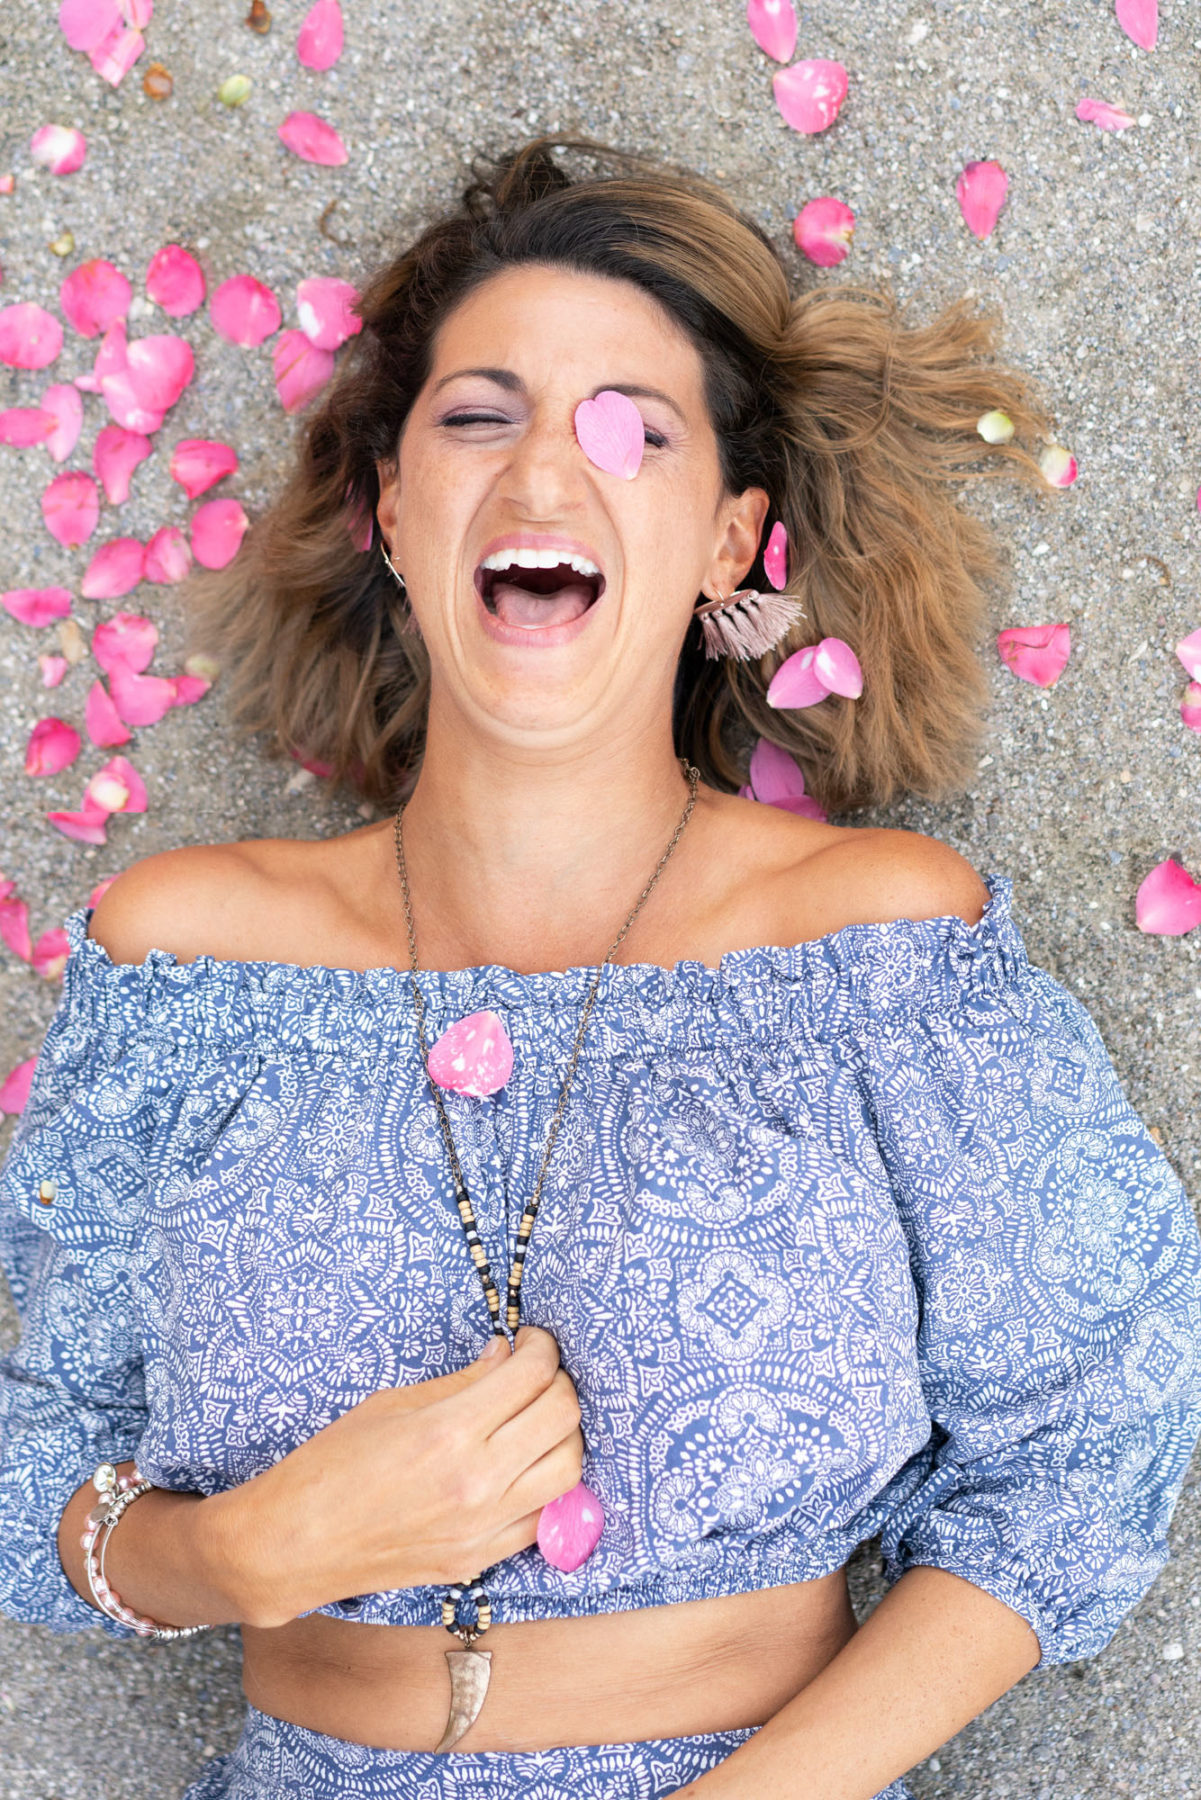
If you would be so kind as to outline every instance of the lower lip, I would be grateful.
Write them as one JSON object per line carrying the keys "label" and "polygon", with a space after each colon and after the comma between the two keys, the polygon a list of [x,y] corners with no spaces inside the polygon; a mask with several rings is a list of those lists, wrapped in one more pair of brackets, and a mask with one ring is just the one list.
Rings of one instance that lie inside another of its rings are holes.
{"label": "lower lip", "polygon": [[476,591],[477,613],[485,634],[498,643],[525,648],[552,648],[567,644],[579,637],[603,600],[603,593],[577,618],[569,623],[542,627],[522,627],[506,624],[488,609],[477,589]]}

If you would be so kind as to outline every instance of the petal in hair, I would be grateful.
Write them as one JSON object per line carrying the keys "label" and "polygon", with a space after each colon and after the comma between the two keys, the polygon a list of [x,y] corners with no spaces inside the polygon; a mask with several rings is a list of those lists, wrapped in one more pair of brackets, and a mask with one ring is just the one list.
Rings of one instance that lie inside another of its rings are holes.
{"label": "petal in hair", "polygon": [[773,92],[778,109],[787,124],[795,130],[805,134],[815,134],[828,128],[837,117],[848,90],[847,71],[841,63],[824,59],[808,59],[776,73],[773,78]]}
{"label": "petal in hair", "polygon": [[1038,686],[1046,688],[1054,685],[1066,666],[1070,655],[1070,631],[1067,623],[1058,623],[1034,627],[1007,628],[997,635],[997,646],[1002,659],[1015,675]]}
{"label": "petal in hair", "polygon": [[816,704],[825,699],[830,691],[817,674],[814,667],[817,647],[811,645],[789,656],[772,677],[766,696],[767,703],[775,708],[797,709]]}
{"label": "petal in hair", "polygon": [[1049,485],[1062,488],[1072,485],[1078,477],[1078,467],[1075,457],[1061,445],[1049,444],[1039,456],[1039,467]]}
{"label": "petal in hair", "polygon": [[969,163],[959,175],[956,186],[956,193],[962,215],[970,230],[980,239],[986,239],[994,230],[1007,193],[1009,177],[998,162],[988,160]]}
{"label": "petal in hair", "polygon": [[91,741],[98,747],[116,747],[130,740],[131,734],[122,721],[109,694],[102,681],[98,677],[93,683],[86,700],[84,719],[85,728]]}
{"label": "petal in hair", "polygon": [[63,280],[59,290],[60,306],[69,324],[81,335],[88,338],[99,336],[113,324],[127,317],[132,294],[129,281],[113,264],[102,258],[94,258],[82,264]]}
{"label": "petal in hair", "polygon": [[45,440],[45,446],[54,462],[62,464],[74,449],[82,429],[83,407],[79,392],[72,382],[51,385],[42,396],[41,407],[52,415],[54,422],[53,429]]}
{"label": "petal in hair", "polygon": [[794,221],[793,233],[796,244],[811,262],[820,267],[832,267],[846,259],[855,224],[855,214],[851,208],[837,198],[823,197],[806,202]]}
{"label": "petal in hair", "polygon": [[1176,654],[1187,672],[1194,681],[1201,681],[1201,627],[1178,642],[1175,647]]}
{"label": "petal in hair", "polygon": [[90,600],[110,599],[123,596],[138,586],[144,577],[145,561],[145,546],[135,537],[120,537],[101,546],[93,555],[83,576],[80,591],[83,597]]}
{"label": "petal in hair", "polygon": [[362,328],[361,318],[352,310],[359,296],[352,283],[332,277],[315,277],[302,280],[297,287],[298,320],[301,329],[317,349],[335,350],[350,337],[358,334]]}
{"label": "petal in hair", "polygon": [[630,398],[613,390],[602,390],[595,398],[582,400],[574,411],[574,426],[577,440],[589,460],[601,470],[627,480],[633,479],[639,471],[645,446],[645,425],[639,410]]}
{"label": "petal in hair", "polygon": [[1126,35],[1140,48],[1150,51],[1156,47],[1158,28],[1158,0],[1115,0],[1115,11],[1118,24]]}
{"label": "petal in hair", "polygon": [[96,626],[92,641],[92,654],[103,671],[111,673],[118,664],[136,673],[144,671],[151,662],[158,639],[157,627],[148,618],[129,612],[120,611]]}
{"label": "petal in hair", "polygon": [[29,145],[31,159],[53,174],[64,175],[76,172],[84,163],[87,151],[86,139],[80,130],[49,123],[34,132]]}
{"label": "petal in hair", "polygon": [[1011,417],[1002,410],[994,409],[981,415],[977,421],[976,430],[980,437],[989,444],[1005,443],[1011,441],[1015,433],[1015,425]]}
{"label": "petal in hair", "polygon": [[278,128],[278,136],[287,148],[303,160],[329,166],[347,163],[348,155],[342,140],[335,128],[310,111],[292,111]]}
{"label": "petal in hair", "polygon": [[194,313],[203,302],[206,291],[205,277],[196,258],[178,244],[167,244],[155,253],[147,270],[145,285],[148,297],[172,318],[183,317]]}
{"label": "petal in hair", "polygon": [[63,333],[61,322],[35,302],[19,302],[0,309],[0,362],[16,368],[37,369],[46,367],[56,359],[62,349]]}
{"label": "petal in hair", "polygon": [[787,751],[760,736],[752,753],[749,766],[750,790],[755,799],[768,804],[773,804],[783,799],[800,798],[805,792],[803,773],[793,757]]}
{"label": "petal in hair", "polygon": [[206,503],[197,510],[191,524],[191,549],[194,557],[204,568],[223,569],[235,556],[249,522],[240,502],[231,498],[221,498]]}
{"label": "petal in hair", "polygon": [[778,521],[773,525],[763,557],[765,575],[772,586],[778,591],[786,587],[788,576],[788,542],[786,530],[782,522]]}
{"label": "petal in hair", "polygon": [[496,1092],[508,1081],[513,1069],[513,1049],[504,1025],[496,1013],[486,1010],[473,1013],[455,1022],[436,1041],[429,1051],[428,1066],[430,1078],[441,1087],[472,1097],[483,1097]]}
{"label": "petal in hair", "polygon": [[229,278],[217,287],[210,299],[210,315],[214,329],[229,341],[244,347],[255,347],[280,328],[281,316],[278,301],[270,288],[250,275],[243,274]]}
{"label": "petal in hair", "polygon": [[38,589],[26,588],[10,590],[0,594],[0,604],[18,622],[39,628],[70,615],[72,596],[70,590],[57,586]]}
{"label": "petal in hair", "polygon": [[581,1480],[573,1489],[541,1508],[537,1529],[537,1545],[544,1559],[554,1567],[564,1572],[571,1572],[579,1568],[593,1552],[603,1533],[605,1518],[602,1502]]}
{"label": "petal in hair", "polygon": [[0,444],[18,448],[28,448],[46,441],[54,431],[56,422],[53,413],[40,407],[20,406],[0,411]]}
{"label": "petal in hair", "polygon": [[787,63],[794,54],[797,36],[797,19],[792,0],[747,0],[747,22],[756,43],[769,57],[778,62]]}
{"label": "petal in hair", "polygon": [[68,548],[78,547],[90,537],[96,526],[99,514],[99,492],[92,476],[80,471],[71,471],[57,476],[48,485],[41,498],[42,513],[47,528],[59,543]]}
{"label": "petal in hair", "polygon": [[273,348],[272,361],[277,395],[285,412],[291,414],[303,410],[331,378],[334,367],[333,351],[317,348],[303,330],[290,329],[281,333]]}
{"label": "petal in hair", "polygon": [[168,526],[157,530],[146,543],[145,580],[161,585],[178,583],[186,577],[192,565],[192,554],[184,534],[178,527]]}
{"label": "petal in hair", "polygon": [[816,675],[829,692],[848,698],[859,698],[863,689],[863,676],[861,666],[855,653],[842,639],[827,636],[816,647],[813,668]]}
{"label": "petal in hair", "polygon": [[1118,107],[1102,100],[1084,97],[1076,106],[1075,115],[1079,121],[1095,123],[1101,130],[1120,131],[1136,124],[1135,118]]}
{"label": "petal in hair", "polygon": [[175,445],[169,464],[171,478],[182,486],[189,499],[195,499],[228,474],[235,472],[239,465],[237,454],[231,446],[217,441],[204,439],[182,439]]}
{"label": "petal in hair", "polygon": [[1160,935],[1183,935],[1201,923],[1201,886],[1176,859],[1168,858],[1151,870],[1141,883],[1136,896],[1136,920],[1139,929],[1145,933]]}
{"label": "petal in hair", "polygon": [[108,501],[116,506],[128,500],[133,470],[152,453],[151,440],[145,435],[111,424],[101,428],[97,435],[93,451],[93,468],[104,489]]}
{"label": "petal in hair", "polygon": [[315,0],[303,22],[297,39],[297,54],[301,63],[312,70],[324,71],[333,66],[341,55],[343,47],[343,21],[339,0]]}
{"label": "petal in hair", "polygon": [[81,747],[81,740],[77,731],[62,719],[51,716],[39,720],[32,729],[27,743],[24,766],[25,775],[43,776],[56,774],[71,764],[77,756]]}

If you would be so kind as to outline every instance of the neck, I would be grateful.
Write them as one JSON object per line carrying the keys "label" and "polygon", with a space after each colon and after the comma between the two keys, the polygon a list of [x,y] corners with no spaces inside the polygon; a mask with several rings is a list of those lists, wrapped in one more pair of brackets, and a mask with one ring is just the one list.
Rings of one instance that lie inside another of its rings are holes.
{"label": "neck", "polygon": [[[688,797],[688,785],[671,743],[669,725],[540,754],[528,748],[485,742],[432,712],[422,768],[404,816],[405,851],[422,963],[426,967],[497,961],[522,970],[596,963],[603,958],[674,832]],[[683,840],[671,860],[682,861]]]}

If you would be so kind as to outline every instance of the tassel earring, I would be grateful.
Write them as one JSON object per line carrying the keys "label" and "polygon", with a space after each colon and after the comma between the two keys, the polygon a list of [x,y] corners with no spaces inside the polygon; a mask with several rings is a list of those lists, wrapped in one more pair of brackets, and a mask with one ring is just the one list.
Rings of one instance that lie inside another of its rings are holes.
{"label": "tassel earring", "polygon": [[778,643],[796,621],[806,616],[797,601],[782,594],[763,594],[751,589],[741,589],[727,597],[705,602],[695,607],[693,616],[699,619],[707,658],[727,656],[740,660],[748,660],[763,655]]}
{"label": "tassel earring", "polygon": [[387,547],[381,539],[380,546],[383,559],[399,590],[401,598],[406,602],[404,620],[402,626],[403,632],[410,635],[420,635],[419,628],[408,597],[406,585],[402,576],[392,563]]}

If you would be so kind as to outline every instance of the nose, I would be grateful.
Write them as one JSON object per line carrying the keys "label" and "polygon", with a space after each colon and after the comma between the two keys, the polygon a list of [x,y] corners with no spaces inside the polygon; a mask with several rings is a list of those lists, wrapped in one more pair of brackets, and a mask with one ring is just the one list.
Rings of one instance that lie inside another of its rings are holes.
{"label": "nose", "polygon": [[588,482],[583,455],[576,439],[570,414],[564,424],[562,417],[537,412],[517,441],[507,462],[500,485],[501,497],[516,511],[529,518],[540,520],[557,519],[580,509]]}

